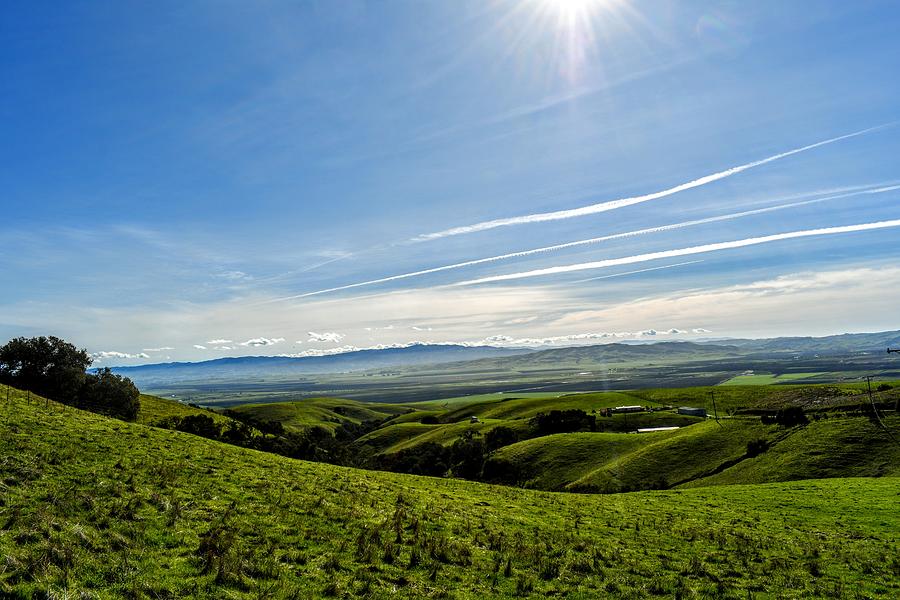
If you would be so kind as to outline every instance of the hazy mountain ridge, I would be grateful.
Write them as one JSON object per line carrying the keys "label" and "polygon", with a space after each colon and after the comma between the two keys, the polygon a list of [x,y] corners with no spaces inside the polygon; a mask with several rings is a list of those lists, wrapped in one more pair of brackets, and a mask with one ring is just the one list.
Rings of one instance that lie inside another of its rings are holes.
{"label": "hazy mountain ridge", "polygon": [[895,348],[900,346],[900,331],[887,331],[867,333],[849,333],[819,337],[806,336],[802,337],[787,337],[752,339],[732,339],[710,342],[713,345],[727,344],[738,348],[763,351],[781,351],[812,352],[838,354],[858,352],[885,352],[888,347]]}
{"label": "hazy mountain ridge", "polygon": [[818,338],[802,337],[721,340],[706,342],[680,341],[665,341],[643,344],[618,343],[541,349],[429,344],[420,344],[402,348],[368,349],[326,356],[304,357],[270,356],[229,357],[200,362],[177,362],[112,368],[113,372],[130,377],[140,386],[206,380],[239,380],[295,377],[349,373],[360,373],[385,369],[398,369],[407,374],[437,368],[512,369],[556,368],[561,365],[574,366],[621,362],[647,361],[651,364],[683,363],[697,361],[775,355],[786,353],[840,355],[859,353],[883,353],[887,347],[900,347],[900,330],[874,333],[846,334]]}
{"label": "hazy mountain ridge", "polygon": [[228,357],[199,362],[174,362],[122,367],[112,367],[112,371],[130,378],[140,385],[159,381],[169,383],[180,380],[278,377],[336,373],[428,364],[437,364],[464,360],[514,355],[533,351],[528,349],[485,346],[439,345],[417,344],[402,348],[369,349],[325,356],[294,357],[284,356],[264,356]]}

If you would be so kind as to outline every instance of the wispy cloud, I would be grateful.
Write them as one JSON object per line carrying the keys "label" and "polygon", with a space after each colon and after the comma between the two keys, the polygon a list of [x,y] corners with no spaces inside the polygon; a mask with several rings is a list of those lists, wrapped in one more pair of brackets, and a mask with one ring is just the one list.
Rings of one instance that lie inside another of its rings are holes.
{"label": "wispy cloud", "polygon": [[492,220],[421,235],[412,239],[413,242],[423,242],[453,236],[478,232],[501,227],[566,219],[596,214],[662,198],[718,181],[757,167],[794,155],[843,140],[866,134],[893,125],[892,123],[861,130],[800,147],[695,179],[664,190],[643,195],[612,200],[572,209],[533,214]]}
{"label": "wispy cloud", "polygon": [[232,340],[226,339],[214,339],[206,342],[207,344],[214,345],[228,344],[232,343]]}
{"label": "wispy cloud", "polygon": [[312,331],[308,332],[309,340],[307,341],[312,342],[339,343],[345,336],[342,334],[335,332],[331,332],[317,333]]}
{"label": "wispy cloud", "polygon": [[560,266],[508,274],[485,277],[456,283],[450,286],[463,286],[567,273],[571,272],[646,262],[659,259],[678,257],[744,247],[791,239],[875,230],[896,227],[900,227],[900,219],[870,223],[804,230],[690,247],[604,260]]}
{"label": "wispy cloud", "polygon": [[233,281],[251,280],[254,278],[243,271],[235,270],[229,270],[214,274],[215,276],[221,278]]}
{"label": "wispy cloud", "polygon": [[192,346],[196,349],[201,350],[207,350],[207,347],[203,345],[195,344]]}
{"label": "wispy cloud", "polygon": [[243,342],[239,343],[240,346],[249,347],[262,347],[274,345],[285,341],[285,338],[281,337],[277,338],[271,338],[259,337],[255,338],[249,339]]}
{"label": "wispy cloud", "polygon": [[296,358],[331,356],[352,352],[391,349],[400,349],[421,346],[450,345],[474,348],[482,347],[533,348],[566,346],[589,345],[599,342],[611,342],[619,340],[654,338],[689,334],[688,330],[675,328],[659,329],[650,329],[635,331],[593,332],[543,337],[516,337],[502,334],[492,335],[481,339],[457,341],[449,340],[440,341],[422,340],[400,343],[379,344],[367,346],[346,345],[327,349],[312,349],[294,353],[284,353],[277,356]]}
{"label": "wispy cloud", "polygon": [[[814,196],[828,195],[821,197],[721,215],[591,238],[477,259],[360,282],[274,299],[269,302],[292,300],[390,282],[499,261],[525,257],[587,245],[657,233],[661,233],[689,227],[736,219],[819,203],[862,195],[883,193],[900,189],[900,185],[895,184],[885,185],[867,186],[862,189],[856,188],[841,188],[841,193],[833,194],[829,192],[814,192]],[[809,197],[808,193],[800,197]],[[853,191],[843,191],[849,189]]]}
{"label": "wispy cloud", "polygon": [[165,351],[175,350],[175,347],[165,346],[164,347],[152,348],[145,348],[144,347],[143,352],[151,352],[153,353]]}
{"label": "wispy cloud", "polygon": [[115,351],[101,351],[90,354],[91,358],[96,361],[101,361],[109,359],[146,359],[151,357],[144,352],[134,354]]}

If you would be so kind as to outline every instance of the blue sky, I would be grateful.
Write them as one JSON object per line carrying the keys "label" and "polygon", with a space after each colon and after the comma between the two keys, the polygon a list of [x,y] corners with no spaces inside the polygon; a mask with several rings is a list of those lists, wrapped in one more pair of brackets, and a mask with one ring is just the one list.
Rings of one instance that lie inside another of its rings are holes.
{"label": "blue sky", "polygon": [[[0,176],[3,216],[0,222],[0,340],[20,335],[57,334],[97,353],[99,365],[250,354],[302,354],[421,341],[545,345],[643,339],[824,334],[900,328],[897,294],[900,284],[900,114],[900,11],[895,2],[700,2],[605,0],[334,2],[20,2],[7,7],[0,28]],[[520,255],[369,284],[373,281],[516,253]],[[751,167],[754,162],[829,140],[833,141]],[[649,200],[607,204],[669,190]]]}

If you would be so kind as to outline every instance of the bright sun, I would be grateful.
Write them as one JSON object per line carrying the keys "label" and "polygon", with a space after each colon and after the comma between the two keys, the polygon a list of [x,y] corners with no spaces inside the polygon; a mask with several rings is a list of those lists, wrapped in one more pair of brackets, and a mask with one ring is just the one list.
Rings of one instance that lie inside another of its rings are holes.
{"label": "bright sun", "polygon": [[549,10],[555,12],[563,19],[574,19],[590,15],[604,0],[543,0]]}

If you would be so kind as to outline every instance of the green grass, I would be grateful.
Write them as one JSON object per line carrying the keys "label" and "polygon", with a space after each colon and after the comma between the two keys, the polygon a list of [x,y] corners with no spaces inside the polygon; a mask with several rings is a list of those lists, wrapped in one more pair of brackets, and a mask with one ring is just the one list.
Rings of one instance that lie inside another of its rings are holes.
{"label": "green grass", "polygon": [[150,395],[142,394],[140,398],[140,409],[137,421],[148,425],[153,425],[167,418],[174,417],[182,418],[187,416],[204,415],[224,424],[230,419],[210,410],[193,407],[171,399],[162,398]]}
{"label": "green grass", "polygon": [[364,402],[334,398],[312,398],[299,401],[264,404],[249,404],[231,408],[236,412],[253,417],[261,421],[280,421],[287,431],[299,431],[316,425],[332,430],[339,424],[348,422],[358,424],[365,421],[383,420],[409,412],[413,409],[397,404],[387,404]]}
{"label": "green grass", "polygon": [[508,482],[531,488],[547,490],[560,490],[584,477],[602,465],[628,454],[651,442],[654,437],[666,434],[630,435],[626,434],[584,432],[556,434],[522,441],[502,448],[493,455],[492,461],[503,461],[519,467],[518,481]]}
{"label": "green grass", "polygon": [[741,385],[770,385],[788,382],[797,381],[820,376],[824,374],[820,372],[811,372],[809,373],[794,373],[774,374],[768,373],[741,375],[736,376],[721,383],[720,386]]}
{"label": "green grass", "polygon": [[394,452],[409,441],[414,439],[442,426],[408,422],[406,423],[393,424],[373,431],[357,439],[354,444],[369,446],[377,453],[385,453]]}
{"label": "green grass", "polygon": [[430,442],[448,446],[460,438],[467,430],[482,435],[496,427],[505,426],[514,429],[523,430],[527,425],[524,421],[513,422],[496,419],[487,419],[476,423],[466,421],[438,426],[430,426],[431,428],[420,435],[394,445],[384,450],[385,453],[394,452],[413,448],[418,445]]}
{"label": "green grass", "polygon": [[[772,445],[770,449],[759,456],[742,462],[719,474],[696,480],[688,485],[718,485],[736,483],[752,483],[784,481],[793,479],[859,476],[900,476],[900,444],[871,420],[864,417],[849,418],[829,418],[812,421],[808,426],[792,429],[779,436],[783,438]],[[892,415],[885,418],[884,422],[895,438],[900,439],[900,416]]]}
{"label": "green grass", "polygon": [[22,394],[13,394],[13,405],[0,407],[0,596],[14,598],[386,598],[625,597],[714,597],[719,598],[896,597],[900,592],[898,479],[841,479],[602,496],[553,494],[460,481],[371,472],[303,462],[220,444],[185,434],[111,420],[52,403],[26,403]]}
{"label": "green grass", "polygon": [[[634,398],[631,394],[616,392],[572,394],[558,396],[520,397],[514,396],[484,401],[446,412],[441,419],[450,422],[458,421],[473,415],[483,418],[506,419],[525,419],[533,417],[539,413],[555,410],[568,410],[575,409],[590,412],[598,409],[630,404],[634,404]],[[645,405],[658,406],[657,402],[649,401]]]}

